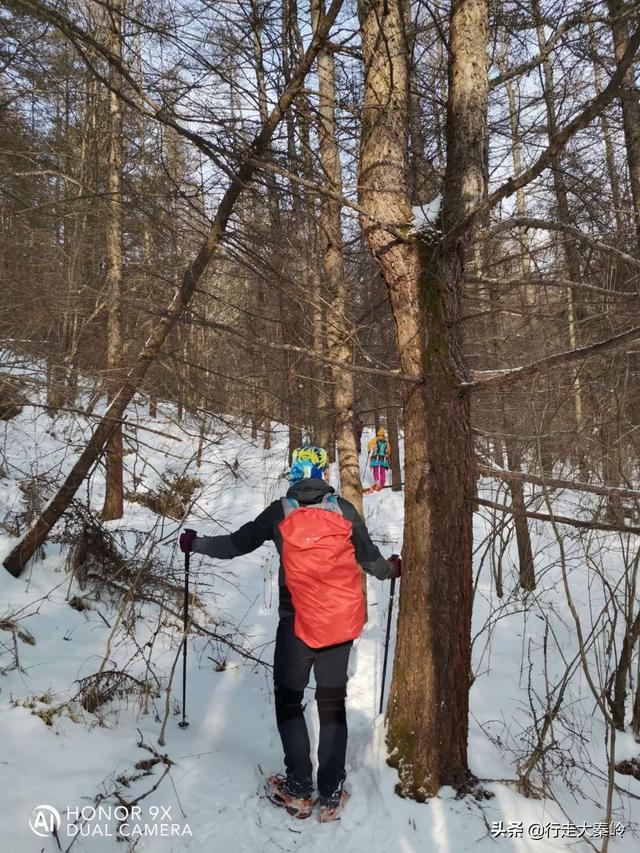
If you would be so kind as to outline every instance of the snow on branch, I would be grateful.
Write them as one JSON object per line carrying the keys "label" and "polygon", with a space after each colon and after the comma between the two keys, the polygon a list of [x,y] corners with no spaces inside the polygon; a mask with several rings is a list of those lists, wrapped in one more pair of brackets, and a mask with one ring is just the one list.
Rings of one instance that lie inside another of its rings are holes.
{"label": "snow on branch", "polygon": [[427,204],[412,206],[412,223],[414,231],[424,235],[435,236],[441,233],[441,229],[438,224],[441,218],[443,196],[440,194]]}

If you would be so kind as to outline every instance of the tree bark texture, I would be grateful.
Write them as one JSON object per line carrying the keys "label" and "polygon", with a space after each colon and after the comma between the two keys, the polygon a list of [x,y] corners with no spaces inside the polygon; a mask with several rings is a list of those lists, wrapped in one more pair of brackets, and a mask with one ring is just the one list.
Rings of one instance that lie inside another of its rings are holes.
{"label": "tree bark texture", "polygon": [[[108,401],[112,402],[120,386],[123,357],[122,309],[123,242],[122,176],[123,164],[123,120],[122,105],[116,91],[121,87],[120,73],[110,65],[109,117],[108,188],[106,248],[106,277],[105,288],[108,296],[107,331],[107,377]],[[122,425],[118,419],[106,445],[106,487],[104,504],[101,515],[104,520],[114,520],[122,517],[124,505],[123,466],[123,444]],[[122,62],[122,0],[115,0],[108,14],[108,38],[111,52]]]}
{"label": "tree bark texture", "polygon": [[[472,577],[472,502],[474,481],[469,399],[461,385],[467,375],[459,335],[464,254],[471,235],[465,228],[455,240],[448,240],[445,233],[459,224],[485,194],[486,115],[488,87],[486,47],[488,29],[486,0],[454,0],[451,13],[448,109],[443,241],[430,244],[425,236],[401,242],[388,231],[363,217],[362,226],[386,281],[395,318],[401,369],[406,374],[425,377],[422,384],[406,383],[404,395],[405,457],[405,494],[404,557],[394,669],[388,709],[389,762],[399,770],[398,793],[423,801],[447,784],[460,789],[468,783],[467,751]],[[408,58],[400,0],[371,0],[360,5],[365,75],[363,130],[360,165],[360,204],[378,220],[406,230],[411,218],[407,180],[406,139],[408,116]]]}

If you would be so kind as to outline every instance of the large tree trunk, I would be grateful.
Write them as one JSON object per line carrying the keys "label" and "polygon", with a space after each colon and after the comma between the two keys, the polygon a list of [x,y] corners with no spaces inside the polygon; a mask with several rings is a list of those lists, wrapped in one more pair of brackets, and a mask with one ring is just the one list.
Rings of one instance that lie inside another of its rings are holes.
{"label": "large tree trunk", "polygon": [[274,109],[253,140],[220,202],[209,233],[193,262],[185,270],[180,287],[160,320],[152,332],[92,436],[62,485],[36,522],[2,563],[13,576],[19,576],[27,562],[46,540],[53,525],[59,520],[103,449],[137,389],[142,386],[145,375],[157,356],[169,333],[184,312],[192,297],[199,280],[217,250],[237,201],[255,172],[257,160],[265,154],[275,130],[298,93],[319,49],[326,38],[341,6],[341,0],[333,0],[325,18],[316,30],[306,51]]}
{"label": "large tree trunk", "polygon": [[[469,399],[459,386],[467,374],[459,341],[463,261],[470,234],[442,245],[430,244],[426,236],[403,241],[363,216],[362,225],[386,280],[395,317],[402,373],[425,381],[407,383],[404,398],[405,456],[405,490],[404,563],[395,662],[388,713],[389,762],[399,770],[398,793],[423,801],[447,784],[461,789],[468,781],[467,753],[472,575],[472,502],[474,481]],[[408,199],[405,140],[408,108],[408,67],[401,0],[371,0],[361,4],[365,84],[360,174],[360,202],[378,221],[390,223],[406,233],[411,214]],[[445,233],[480,201],[485,191],[486,114],[488,86],[486,47],[488,29],[486,0],[453,0],[451,17],[449,75],[447,160],[443,217]]]}
{"label": "large tree trunk", "polygon": [[[110,65],[109,74],[110,89],[109,100],[108,206],[106,245],[106,290],[108,297],[107,336],[107,377],[108,399],[111,403],[120,386],[123,357],[122,314],[121,310],[123,258],[122,213],[123,127],[122,105],[116,92],[120,86],[120,74]],[[120,519],[123,514],[123,446],[122,425],[118,420],[107,443],[106,450],[106,488],[104,504],[101,515],[104,520]],[[122,0],[115,0],[108,16],[109,49],[121,62],[122,58]]]}

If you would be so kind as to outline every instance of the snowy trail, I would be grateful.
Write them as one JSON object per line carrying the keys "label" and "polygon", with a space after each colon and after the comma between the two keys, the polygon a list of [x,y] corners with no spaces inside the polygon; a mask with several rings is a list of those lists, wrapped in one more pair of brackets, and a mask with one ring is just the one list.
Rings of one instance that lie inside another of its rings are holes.
{"label": "snowy trail", "polygon": [[[348,696],[349,743],[347,760],[352,798],[338,825],[320,825],[317,820],[295,821],[260,797],[260,766],[265,774],[283,769],[268,666],[255,665],[199,636],[189,642],[187,730],[178,729],[179,667],[164,749],[157,744],[165,697],[151,702],[150,713],[141,714],[139,696],[117,696],[105,709],[104,725],[87,712],[54,715],[49,726],[31,711],[43,713],[75,693],[74,680],[95,671],[103,658],[114,613],[103,596],[89,611],[77,612],[67,602],[69,583],[59,545],[50,544],[45,559],[18,581],[0,573],[0,618],[25,607],[34,613],[19,623],[35,636],[35,646],[18,642],[21,671],[13,669],[0,678],[1,745],[0,766],[2,828],[0,850],[16,853],[59,850],[53,837],[39,838],[28,827],[29,812],[35,805],[49,804],[61,810],[91,806],[97,794],[112,791],[119,776],[136,774],[135,764],[150,754],[136,745],[140,737],[175,762],[160,787],[140,803],[147,817],[151,808],[170,810],[171,821],[191,832],[175,837],[141,837],[132,846],[116,842],[114,820],[101,824],[110,834],[61,838],[61,848],[76,853],[130,849],[160,853],[183,850],[240,853],[295,851],[325,852],[331,847],[350,853],[485,853],[523,853],[575,849],[576,839],[491,838],[491,821],[522,821],[525,828],[535,823],[603,820],[603,788],[583,783],[593,801],[564,797],[560,806],[550,800],[525,800],[508,785],[486,782],[495,797],[488,801],[456,800],[451,790],[422,806],[394,795],[396,773],[385,764],[384,720],[377,714],[389,586],[369,578],[369,622],[351,654]],[[495,624],[492,651],[473,648],[480,672],[471,692],[470,767],[483,778],[514,779],[513,757],[501,744],[512,743],[518,734],[527,690],[520,671],[524,638],[540,643],[544,625],[534,612],[525,619],[514,605],[513,612]],[[233,530],[287,489],[281,477],[286,451],[285,434],[276,433],[273,451],[266,453],[235,434],[207,447],[200,471],[203,489],[189,524],[205,534]],[[277,554],[270,545],[229,564],[193,557],[193,586],[213,618],[224,621],[224,630],[270,665],[277,621]],[[364,499],[369,529],[385,555],[399,549],[402,532],[402,495],[388,490]],[[80,438],[80,428],[41,420],[37,432],[38,465],[67,467],[71,460],[66,441]],[[156,472],[168,469],[166,450],[187,460],[192,457],[198,437],[187,438],[169,420],[160,427],[183,438],[179,446],[154,437],[147,455],[146,484],[152,486]],[[156,639],[154,666],[166,678],[177,649],[180,625],[172,619]],[[132,548],[136,530],[143,540],[158,518],[139,504],[128,503],[122,526],[131,530],[126,543]],[[33,427],[17,422],[15,469],[34,470]],[[571,696],[598,759],[600,728],[590,721],[591,703],[587,693]],[[181,556],[174,551],[178,523],[167,520],[159,553],[173,562],[176,577],[181,577]],[[474,633],[491,614],[491,581],[482,576],[476,598]],[[559,613],[555,630],[571,644],[571,624],[558,601],[558,576],[548,579],[550,599]],[[6,513],[21,503],[16,478],[0,479],[0,502]],[[149,605],[135,628],[141,646],[156,628],[157,610]],[[151,788],[161,775],[158,767],[123,790],[130,799]],[[310,686],[307,713],[313,745],[317,742],[317,716]],[[636,850],[631,831],[611,841],[611,851]],[[114,663],[126,661],[135,649],[124,641],[111,651]],[[102,484],[95,477],[91,504],[100,506]],[[626,776],[622,783],[640,797],[640,783]],[[237,479],[221,462],[239,460]],[[536,544],[542,554],[551,547],[540,532]],[[620,735],[620,747],[633,754],[635,746]],[[15,540],[3,535],[0,549],[7,550]],[[483,520],[476,518],[478,542],[484,533]],[[595,592],[585,583],[583,601]],[[2,650],[12,635],[1,632]],[[222,655],[227,668],[216,671]],[[625,813],[627,823],[640,816]]]}

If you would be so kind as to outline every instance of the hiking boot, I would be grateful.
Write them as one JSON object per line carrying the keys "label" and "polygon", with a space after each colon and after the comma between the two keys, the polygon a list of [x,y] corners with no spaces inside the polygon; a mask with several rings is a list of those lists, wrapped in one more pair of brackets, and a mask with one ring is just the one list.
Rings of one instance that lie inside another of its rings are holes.
{"label": "hiking boot", "polygon": [[276,774],[268,777],[265,787],[266,794],[269,800],[276,806],[285,808],[288,813],[292,816],[299,819],[306,819],[311,815],[314,803],[311,795],[305,796],[303,792],[295,790],[294,786],[282,774]]}
{"label": "hiking boot", "polygon": [[319,796],[318,800],[319,810],[319,822],[328,822],[340,819],[340,815],[346,804],[350,796],[345,787],[341,787],[328,797]]}
{"label": "hiking boot", "polygon": [[383,487],[380,483],[376,483],[373,488],[374,488],[374,491],[378,492],[382,490],[383,488]]}

